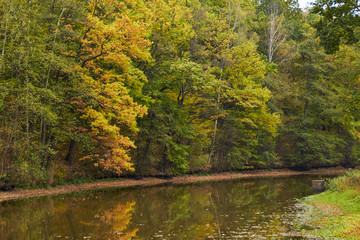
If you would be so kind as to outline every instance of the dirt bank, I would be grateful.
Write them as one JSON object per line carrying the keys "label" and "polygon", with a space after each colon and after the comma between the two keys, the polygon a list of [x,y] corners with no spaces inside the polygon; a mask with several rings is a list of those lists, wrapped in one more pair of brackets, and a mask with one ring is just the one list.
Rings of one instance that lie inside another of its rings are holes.
{"label": "dirt bank", "polygon": [[52,195],[63,194],[81,191],[108,188],[113,188],[137,186],[149,186],[167,183],[176,184],[183,184],[204,181],[213,181],[233,179],[248,178],[271,177],[289,176],[298,175],[335,175],[348,170],[339,166],[335,168],[314,169],[307,171],[294,171],[286,169],[269,171],[263,170],[246,171],[239,173],[222,173],[203,176],[178,176],[171,179],[162,179],[146,177],[140,180],[125,179],[103,182],[99,182],[59,186],[49,189],[42,189],[26,190],[16,189],[11,192],[0,192],[0,202],[11,200]]}

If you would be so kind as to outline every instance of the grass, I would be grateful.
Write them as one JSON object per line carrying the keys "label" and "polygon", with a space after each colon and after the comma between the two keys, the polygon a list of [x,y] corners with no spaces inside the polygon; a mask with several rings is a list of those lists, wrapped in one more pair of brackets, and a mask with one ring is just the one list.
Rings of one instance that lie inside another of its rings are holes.
{"label": "grass", "polygon": [[323,238],[326,239],[360,239],[360,171],[350,171],[330,181],[327,185],[327,191],[320,194],[309,196],[302,202],[304,206],[304,211],[301,215],[301,222],[300,227],[304,235]]}

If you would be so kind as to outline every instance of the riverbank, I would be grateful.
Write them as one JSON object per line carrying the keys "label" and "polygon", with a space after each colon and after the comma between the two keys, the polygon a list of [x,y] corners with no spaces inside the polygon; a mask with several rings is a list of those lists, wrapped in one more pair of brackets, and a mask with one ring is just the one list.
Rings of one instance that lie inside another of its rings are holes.
{"label": "riverbank", "polygon": [[315,169],[307,171],[295,171],[287,169],[273,170],[269,171],[265,170],[254,170],[237,173],[221,173],[202,176],[193,175],[181,176],[176,176],[171,179],[162,179],[150,177],[145,177],[140,180],[126,179],[122,179],[111,181],[77,184],[58,186],[48,189],[34,189],[30,190],[16,189],[10,192],[0,192],[0,202],[11,200],[21,199],[51,195],[65,194],[75,192],[109,188],[120,188],[138,186],[151,186],[163,184],[183,184],[206,181],[214,181],[236,179],[249,178],[272,177],[292,176],[299,175],[336,175],[349,170],[342,167]]}
{"label": "riverbank", "polygon": [[330,181],[327,185],[328,190],[320,194],[307,197],[302,204],[303,211],[300,214],[299,218],[301,222],[301,226],[303,235],[313,238],[336,239],[360,239],[360,170],[347,172],[336,178]]}

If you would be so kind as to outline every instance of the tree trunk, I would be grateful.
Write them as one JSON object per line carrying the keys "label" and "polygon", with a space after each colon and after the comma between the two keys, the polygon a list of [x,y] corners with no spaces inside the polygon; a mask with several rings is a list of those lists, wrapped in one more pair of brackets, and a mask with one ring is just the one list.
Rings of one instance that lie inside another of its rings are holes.
{"label": "tree trunk", "polygon": [[274,3],[270,5],[270,19],[269,34],[267,44],[268,44],[267,48],[268,52],[268,59],[269,63],[274,61],[274,57],[277,50],[287,38],[287,34],[282,31],[282,24],[284,17],[282,14],[280,17],[278,16],[279,12],[279,5],[275,3]]}
{"label": "tree trunk", "polygon": [[71,167],[73,164],[73,153],[75,148],[76,142],[73,140],[71,140],[69,147],[68,152],[65,158],[65,159],[69,164]]}
{"label": "tree trunk", "polygon": [[3,43],[1,55],[0,69],[0,73],[1,71],[3,66],[5,51],[6,43],[7,39],[8,25],[8,16],[6,16],[5,25],[4,41]]}
{"label": "tree trunk", "polygon": [[351,168],[355,167],[355,165],[353,157],[353,153],[354,139],[353,141],[352,137],[346,146],[345,150],[344,159],[342,165],[347,168]]}
{"label": "tree trunk", "polygon": [[[208,164],[212,163],[211,162],[211,159],[214,151],[214,147],[216,142],[217,133],[218,123],[218,118],[215,119],[214,128],[213,139],[210,147],[210,151],[208,159]],[[217,111],[219,111],[220,107],[221,88],[221,84],[218,89],[217,103],[216,106]],[[223,70],[224,68],[224,64],[222,64],[220,78],[220,83],[222,79]]]}
{"label": "tree trunk", "polygon": [[138,156],[137,162],[138,160],[136,171],[141,174],[143,173],[143,167],[147,165],[147,156],[149,151],[151,140],[151,138],[148,138],[146,141],[146,143],[143,154],[142,155],[139,147],[139,151]]}
{"label": "tree trunk", "polygon": [[312,64],[312,60],[310,57],[309,62],[309,67],[310,67],[308,71],[307,76],[306,88],[307,94],[305,102],[304,110],[304,114],[303,118],[304,120],[306,119],[308,107],[309,101],[308,99],[310,95],[310,83],[312,72],[312,68],[311,70]]}
{"label": "tree trunk", "polygon": [[166,171],[168,163],[168,158],[167,149],[167,145],[165,144],[164,148],[164,152],[162,162],[162,166],[161,166],[163,174],[164,173],[166,173]]}

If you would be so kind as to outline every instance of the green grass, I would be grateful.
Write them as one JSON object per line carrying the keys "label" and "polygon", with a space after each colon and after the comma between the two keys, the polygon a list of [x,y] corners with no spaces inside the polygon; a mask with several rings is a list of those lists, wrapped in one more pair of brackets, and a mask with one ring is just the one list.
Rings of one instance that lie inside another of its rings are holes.
{"label": "green grass", "polygon": [[303,202],[304,206],[304,212],[302,215],[302,222],[300,227],[304,235],[329,239],[360,239],[360,171],[352,171],[346,173],[343,175],[330,181],[327,185],[328,190],[320,194],[309,196]]}

